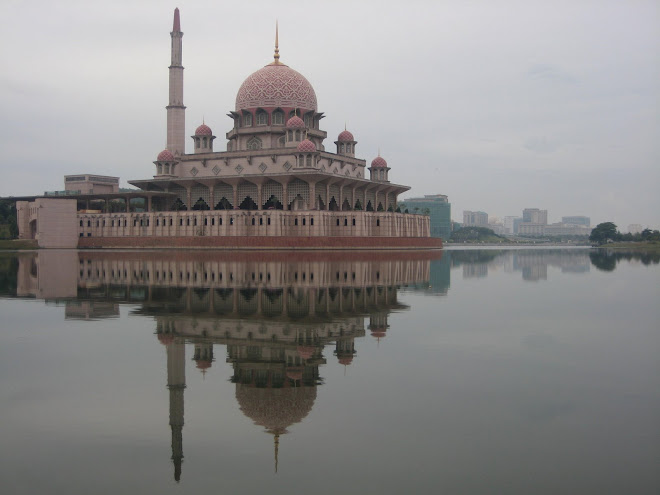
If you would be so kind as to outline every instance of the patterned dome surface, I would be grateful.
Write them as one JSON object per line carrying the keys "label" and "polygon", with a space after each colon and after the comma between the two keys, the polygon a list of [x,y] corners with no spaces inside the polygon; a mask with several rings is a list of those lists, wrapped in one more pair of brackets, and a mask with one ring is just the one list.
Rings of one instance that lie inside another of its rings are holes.
{"label": "patterned dome surface", "polygon": [[212,130],[207,125],[203,124],[196,128],[195,135],[210,136],[212,135]]}
{"label": "patterned dome surface", "polygon": [[157,157],[157,161],[175,161],[175,158],[169,150],[166,149],[159,153]]}
{"label": "patterned dome surface", "polygon": [[384,168],[388,167],[386,160],[379,156],[378,157],[374,159],[371,163],[372,168],[373,167],[380,167]]}
{"label": "patterned dome surface", "polygon": [[289,119],[286,123],[286,127],[289,128],[299,128],[303,129],[306,127],[303,120],[299,117],[294,115],[294,116]]}
{"label": "patterned dome surface", "polygon": [[241,384],[237,384],[236,397],[241,411],[256,424],[264,427],[269,431],[275,433],[285,432],[288,427],[303,420],[311,411],[315,401],[317,393],[316,387],[267,388],[257,388],[247,387]]}
{"label": "patterned dome surface", "polygon": [[340,142],[350,142],[354,141],[354,137],[352,133],[346,130],[343,130],[339,135],[337,140]]}
{"label": "patterned dome surface", "polygon": [[261,107],[290,107],[317,111],[317,98],[313,88],[306,78],[296,71],[283,64],[271,64],[260,69],[252,74],[244,81],[239,89],[236,99],[236,111]]}
{"label": "patterned dome surface", "polygon": [[297,145],[297,150],[301,152],[312,152],[316,151],[316,147],[313,142],[307,139],[306,139],[301,142]]}

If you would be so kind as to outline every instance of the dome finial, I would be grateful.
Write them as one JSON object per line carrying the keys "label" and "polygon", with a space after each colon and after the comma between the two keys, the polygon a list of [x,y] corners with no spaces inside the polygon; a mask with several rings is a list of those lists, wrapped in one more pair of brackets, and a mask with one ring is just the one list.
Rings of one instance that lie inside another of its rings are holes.
{"label": "dome finial", "polygon": [[279,60],[280,56],[279,53],[278,32],[278,20],[276,20],[276,33],[275,40],[274,61],[274,65],[278,65],[280,63]]}

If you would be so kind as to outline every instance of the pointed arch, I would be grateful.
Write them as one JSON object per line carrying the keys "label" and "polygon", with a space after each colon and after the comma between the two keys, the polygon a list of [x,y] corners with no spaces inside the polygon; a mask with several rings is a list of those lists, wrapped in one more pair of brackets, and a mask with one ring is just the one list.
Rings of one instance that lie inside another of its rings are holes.
{"label": "pointed arch", "polygon": [[257,150],[262,149],[262,140],[256,136],[252,136],[247,142],[247,149],[250,150]]}
{"label": "pointed arch", "polygon": [[349,201],[346,199],[344,199],[341,210],[344,211],[350,211],[351,209],[351,207]]}
{"label": "pointed arch", "polygon": [[373,205],[372,204],[370,199],[367,203],[366,210],[367,211],[374,211]]}
{"label": "pointed arch", "polygon": [[226,197],[223,196],[216,205],[215,208],[217,210],[233,210],[233,206]]}
{"label": "pointed arch", "polygon": [[206,201],[201,197],[200,196],[193,206],[192,210],[197,211],[201,211],[210,210],[210,208]]}
{"label": "pointed arch", "polygon": [[239,209],[244,210],[258,210],[258,206],[256,202],[249,196],[246,196],[241,203],[239,207]]}

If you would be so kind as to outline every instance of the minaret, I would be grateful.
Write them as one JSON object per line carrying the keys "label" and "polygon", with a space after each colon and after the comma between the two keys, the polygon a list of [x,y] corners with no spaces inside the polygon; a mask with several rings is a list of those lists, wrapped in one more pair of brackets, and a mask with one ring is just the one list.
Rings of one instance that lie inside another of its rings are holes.
{"label": "minaret", "polygon": [[173,155],[178,156],[185,153],[185,107],[183,104],[183,72],[184,68],[182,65],[182,38],[183,34],[180,29],[180,24],[179,9],[175,8],[174,14],[173,29],[171,33],[171,64],[169,67],[169,103],[167,107],[167,148]]}

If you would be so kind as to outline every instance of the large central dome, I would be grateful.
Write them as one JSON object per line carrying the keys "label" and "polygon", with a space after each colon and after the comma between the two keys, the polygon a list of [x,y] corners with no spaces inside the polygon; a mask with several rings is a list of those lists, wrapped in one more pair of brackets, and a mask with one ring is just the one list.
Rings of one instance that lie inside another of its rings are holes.
{"label": "large central dome", "polygon": [[236,111],[259,108],[274,108],[279,107],[296,108],[306,111],[317,111],[317,101],[315,91],[306,78],[296,71],[281,63],[273,63],[258,70],[252,74],[242,83],[236,98]]}

